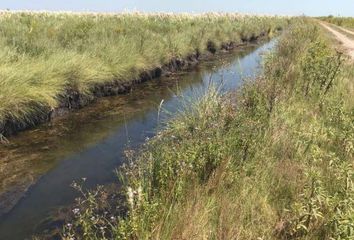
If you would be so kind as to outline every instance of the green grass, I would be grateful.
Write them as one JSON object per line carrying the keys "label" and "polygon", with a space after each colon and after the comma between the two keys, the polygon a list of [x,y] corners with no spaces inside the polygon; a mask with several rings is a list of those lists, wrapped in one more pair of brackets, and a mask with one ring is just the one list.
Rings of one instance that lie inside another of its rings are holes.
{"label": "green grass", "polygon": [[89,95],[96,84],[114,81],[131,81],[138,78],[143,71],[152,69],[168,62],[175,57],[184,57],[196,51],[204,52],[207,48],[207,42],[211,41],[218,47],[223,43],[232,41],[236,42],[256,36],[263,32],[270,34],[286,22],[285,18],[211,14],[197,15],[179,15],[157,14],[153,15],[135,14],[121,14],[117,15],[103,14],[31,13],[21,13],[1,12],[0,17],[0,89],[0,125],[7,120],[25,123],[30,123],[34,116],[58,106],[60,97],[65,96],[67,90],[72,90]]}
{"label": "green grass", "polygon": [[255,81],[246,83],[237,94],[221,96],[214,87],[195,104],[187,108],[169,124],[167,128],[147,143],[141,151],[128,155],[129,163],[121,171],[126,202],[127,214],[119,217],[113,213],[118,205],[100,207],[98,200],[99,191],[85,193],[74,219],[64,230],[64,239],[172,239],[289,239],[348,240],[354,238],[354,110],[353,106],[354,80],[353,66],[347,64],[333,50],[330,41],[312,19],[298,19],[282,37],[275,51],[266,58],[264,65],[264,74]]}

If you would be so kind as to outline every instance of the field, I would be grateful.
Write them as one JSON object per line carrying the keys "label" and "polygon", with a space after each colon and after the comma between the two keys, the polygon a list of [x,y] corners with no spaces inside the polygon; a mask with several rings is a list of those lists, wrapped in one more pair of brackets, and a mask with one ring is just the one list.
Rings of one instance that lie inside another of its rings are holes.
{"label": "field", "polygon": [[83,95],[91,96],[94,87],[98,84],[107,84],[113,82],[129,83],[139,78],[142,73],[168,63],[172,58],[185,58],[190,54],[198,52],[203,54],[209,47],[220,48],[222,43],[242,43],[262,34],[270,34],[283,26],[286,22],[286,18],[245,16],[234,14],[173,15],[169,14],[80,14],[62,13],[0,12],[0,56],[2,60],[0,64],[0,127],[7,123],[16,122],[23,126],[32,125],[38,116],[46,116],[64,100],[71,97],[70,93],[74,92]]}
{"label": "field", "polygon": [[125,199],[124,214],[116,215],[118,203],[100,204],[101,189],[85,193],[74,212],[75,217],[65,227],[63,239],[245,239],[354,239],[354,172],[353,168],[354,154],[354,103],[353,66],[332,48],[333,42],[319,25],[311,19],[296,19],[282,36],[274,52],[268,55],[264,64],[264,73],[257,80],[248,82],[236,93],[220,95],[216,87],[211,87],[208,94],[200,98],[197,104],[190,105],[140,151],[126,154],[130,162],[120,171]]}

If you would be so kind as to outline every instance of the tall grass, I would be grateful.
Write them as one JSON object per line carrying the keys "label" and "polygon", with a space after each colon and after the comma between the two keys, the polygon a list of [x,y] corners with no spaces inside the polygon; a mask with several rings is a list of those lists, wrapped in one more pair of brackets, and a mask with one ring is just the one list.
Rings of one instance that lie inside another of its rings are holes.
{"label": "tall grass", "polygon": [[89,14],[12,12],[0,12],[0,124],[7,120],[16,120],[20,122],[30,122],[32,118],[40,112],[57,107],[60,97],[65,96],[67,89],[90,95],[93,86],[99,83],[115,81],[125,82],[137,79],[142,72],[163,65],[173,58],[178,57],[182,58],[196,51],[203,52],[207,50],[207,43],[211,42],[218,47],[223,43],[232,41],[237,42],[249,39],[262,33],[271,33],[282,26],[286,20],[282,18],[270,17],[242,16],[234,14],[212,14],[194,15],[182,14],[178,15],[168,14]]}
{"label": "tall grass", "polygon": [[73,222],[65,227],[63,239],[267,239],[354,239],[354,168],[354,144],[353,71],[331,47],[331,43],[312,20],[300,19],[283,36],[274,53],[268,56],[264,65],[264,75],[255,81],[246,83],[236,96],[221,96],[214,88],[196,104],[170,122],[167,129],[161,132],[138,153],[129,155],[130,163],[122,169],[123,191],[126,197],[125,214],[118,216],[112,211],[117,205],[113,204],[113,208],[99,208],[94,193],[89,193],[85,203],[79,206]]}

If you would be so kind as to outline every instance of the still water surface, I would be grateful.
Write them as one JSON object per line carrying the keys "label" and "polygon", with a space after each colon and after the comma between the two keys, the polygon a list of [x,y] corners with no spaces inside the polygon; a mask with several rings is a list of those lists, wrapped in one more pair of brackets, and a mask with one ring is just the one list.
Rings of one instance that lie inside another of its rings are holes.
{"label": "still water surface", "polygon": [[0,240],[20,240],[27,239],[38,230],[38,225],[58,208],[72,204],[74,200],[78,195],[70,186],[73,181],[83,178],[87,179],[85,186],[92,188],[99,184],[106,184],[118,181],[113,171],[124,162],[123,153],[125,149],[138,147],[148,138],[153,137],[156,131],[162,124],[158,122],[158,107],[163,99],[163,109],[161,119],[166,121],[181,109],[182,103],[180,95],[184,98],[194,97],[207,89],[210,82],[217,84],[223,82],[222,91],[231,91],[238,88],[242,83],[242,79],[246,77],[253,77],[259,73],[262,57],[264,52],[273,48],[275,40],[255,46],[249,46],[228,54],[224,54],[216,59],[202,63],[192,71],[178,74],[168,78],[164,77],[147,82],[135,87],[129,94],[99,99],[96,103],[56,121],[22,133],[10,139],[11,144],[7,146],[0,146],[0,215]]}

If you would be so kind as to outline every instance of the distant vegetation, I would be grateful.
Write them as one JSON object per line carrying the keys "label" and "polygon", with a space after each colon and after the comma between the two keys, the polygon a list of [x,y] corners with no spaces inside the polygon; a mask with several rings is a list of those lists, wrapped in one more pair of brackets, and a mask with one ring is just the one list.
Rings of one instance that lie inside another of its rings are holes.
{"label": "distant vegetation", "polygon": [[329,16],[327,17],[323,17],[319,18],[320,20],[328,22],[339,26],[346,27],[354,29],[354,18],[348,17],[339,17]]}
{"label": "distant vegetation", "polygon": [[207,48],[208,43],[218,48],[223,43],[232,41],[238,43],[264,33],[271,34],[273,30],[280,28],[285,22],[284,18],[213,14],[199,15],[174,15],[162,14],[158,15],[130,14],[113,15],[105,14],[27,13],[21,13],[1,12],[0,17],[0,126],[6,121],[17,121],[25,123],[31,122],[32,118],[40,113],[57,107],[60,97],[65,96],[68,90],[71,90],[90,95],[94,84],[115,81],[127,82],[137,79],[143,71],[152,69],[168,62],[175,57],[184,57],[197,51],[204,52]]}
{"label": "distant vegetation", "polygon": [[141,152],[129,155],[131,163],[121,170],[126,201],[122,215],[116,214],[119,203],[101,205],[98,200],[100,190],[87,193],[74,211],[75,218],[65,226],[64,239],[289,239],[348,240],[354,238],[354,172],[353,168],[354,152],[354,81],[353,66],[346,63],[331,47],[331,43],[312,20],[298,19],[281,38],[275,51],[267,57],[264,66],[264,74],[255,81],[246,83],[236,95],[221,96],[214,87],[195,105],[191,106],[169,123],[168,128],[149,141]]}

